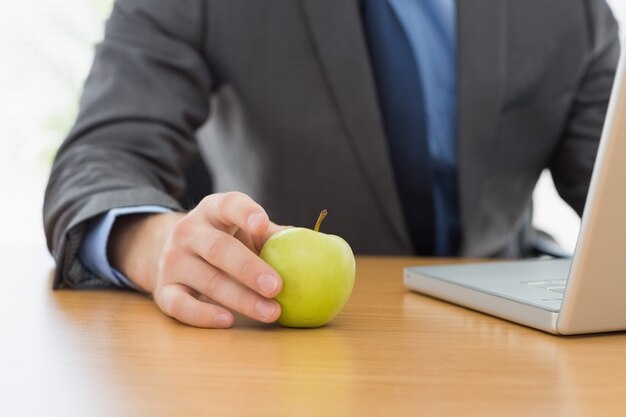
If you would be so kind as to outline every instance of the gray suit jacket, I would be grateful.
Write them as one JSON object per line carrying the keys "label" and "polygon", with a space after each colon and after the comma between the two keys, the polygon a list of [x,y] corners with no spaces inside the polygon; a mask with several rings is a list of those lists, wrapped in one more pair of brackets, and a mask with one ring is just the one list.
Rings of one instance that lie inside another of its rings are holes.
{"label": "gray suit jacket", "polygon": [[[93,287],[108,284],[84,269],[76,256],[87,220],[117,206],[155,204],[180,209],[176,198],[185,188],[183,172],[194,154],[200,151],[212,172],[215,191],[241,190],[259,201],[276,223],[311,226],[322,207],[330,211],[324,231],[343,236],[357,253],[406,255],[413,253],[395,186],[358,8],[358,0],[117,0],[85,88],[76,125],[57,153],[46,194],[44,216],[48,244],[59,265],[55,286]],[[542,169],[550,168],[560,195],[580,214],[584,204],[619,51],[616,23],[604,0],[458,0],[459,101],[459,182],[463,256],[522,256],[528,249],[530,236],[531,194]]]}

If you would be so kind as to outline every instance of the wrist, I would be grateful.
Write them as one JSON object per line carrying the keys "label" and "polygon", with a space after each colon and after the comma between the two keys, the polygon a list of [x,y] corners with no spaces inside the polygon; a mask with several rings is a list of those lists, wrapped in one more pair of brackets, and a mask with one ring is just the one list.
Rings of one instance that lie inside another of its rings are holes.
{"label": "wrist", "polygon": [[186,214],[182,213],[172,212],[159,214],[136,214],[123,216],[117,219],[111,231],[107,250],[111,265],[131,280],[140,290],[150,294],[154,291],[157,274],[159,258],[163,248],[173,227]]}

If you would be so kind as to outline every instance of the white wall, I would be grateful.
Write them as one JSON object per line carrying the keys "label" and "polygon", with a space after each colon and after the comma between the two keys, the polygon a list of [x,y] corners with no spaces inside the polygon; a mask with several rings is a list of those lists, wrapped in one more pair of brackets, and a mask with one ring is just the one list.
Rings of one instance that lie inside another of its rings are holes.
{"label": "white wall", "polygon": [[[607,0],[613,11],[617,20],[621,22],[626,23],[626,0]],[[623,35],[626,31],[622,30]],[[626,29],[624,26],[623,29]]]}

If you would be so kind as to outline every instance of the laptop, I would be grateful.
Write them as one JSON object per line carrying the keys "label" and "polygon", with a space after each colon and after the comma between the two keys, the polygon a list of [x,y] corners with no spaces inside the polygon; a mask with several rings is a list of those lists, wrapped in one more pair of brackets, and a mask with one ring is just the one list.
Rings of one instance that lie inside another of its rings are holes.
{"label": "laptop", "polygon": [[408,289],[553,334],[571,335],[626,330],[626,53],[622,53],[617,70],[584,212],[575,253],[571,259],[547,259],[489,262],[485,263],[420,267],[409,267],[404,270],[404,284]]}

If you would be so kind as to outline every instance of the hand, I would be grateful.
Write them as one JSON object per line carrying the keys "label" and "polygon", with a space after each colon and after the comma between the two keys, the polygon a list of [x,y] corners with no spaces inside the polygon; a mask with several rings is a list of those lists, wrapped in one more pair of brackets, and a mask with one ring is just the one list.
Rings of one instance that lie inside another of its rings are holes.
{"label": "hand", "polygon": [[278,273],[257,256],[267,239],[274,233],[282,228],[271,222],[262,207],[245,194],[233,192],[207,196],[198,206],[187,214],[175,213],[124,216],[117,220],[111,235],[109,253],[112,265],[122,272],[142,290],[152,295],[156,303],[164,313],[192,326],[208,328],[227,328],[232,326],[234,319],[230,309],[262,322],[274,322],[280,315],[280,305],[272,299],[282,290],[282,281]]}

